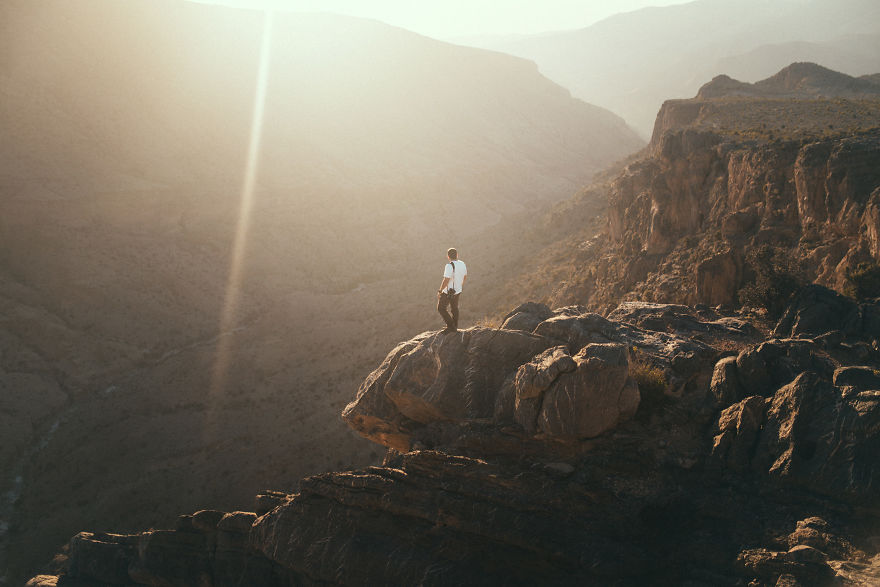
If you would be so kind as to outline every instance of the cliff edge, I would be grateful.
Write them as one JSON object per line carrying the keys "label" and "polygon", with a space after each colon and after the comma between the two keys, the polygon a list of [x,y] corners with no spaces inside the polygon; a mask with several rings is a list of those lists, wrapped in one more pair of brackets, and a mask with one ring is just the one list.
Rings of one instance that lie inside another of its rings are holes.
{"label": "cliff edge", "polygon": [[475,327],[455,334],[425,333],[397,346],[363,384],[343,416],[359,433],[390,448],[383,466],[305,478],[296,493],[265,492],[258,497],[254,512],[201,512],[181,517],[177,528],[130,535],[80,533],[56,560],[57,572],[33,578],[29,585],[116,585],[485,584],[866,585],[880,579],[880,375],[880,300],[858,304],[820,286],[809,286],[793,301],[778,324],[770,325],[705,307],[627,302],[605,317],[571,306],[554,310],[531,302],[512,311],[500,329]]}

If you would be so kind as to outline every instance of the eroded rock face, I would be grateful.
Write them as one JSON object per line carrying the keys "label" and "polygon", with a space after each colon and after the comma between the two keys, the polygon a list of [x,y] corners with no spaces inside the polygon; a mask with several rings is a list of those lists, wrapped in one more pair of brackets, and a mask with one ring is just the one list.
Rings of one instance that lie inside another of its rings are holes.
{"label": "eroded rock face", "polygon": [[491,418],[495,409],[496,397],[506,379],[514,375],[518,367],[554,344],[546,338],[515,330],[477,328],[452,334],[426,333],[397,347],[360,387],[356,400],[344,409],[343,418],[358,432],[380,444],[403,451],[409,450],[413,429],[436,422],[459,422],[471,419]]}
{"label": "eroded rock face", "polygon": [[629,352],[627,346],[617,343],[593,344],[586,346],[573,357],[575,368],[557,379],[545,394],[537,420],[537,428],[543,433],[557,437],[592,438],[614,428],[634,415],[638,407],[640,398],[637,384],[629,369]]}
{"label": "eroded rock face", "polygon": [[628,303],[622,304],[609,318],[572,306],[551,311],[541,304],[524,304],[508,315],[501,329],[473,328],[455,334],[425,333],[396,347],[362,385],[354,402],[348,405],[342,415],[355,430],[373,441],[398,450],[410,450],[416,431],[431,428],[450,430],[470,422],[487,422],[498,427],[515,426],[525,434],[567,440],[592,438],[610,431],[631,418],[639,408],[640,392],[630,369],[633,355],[661,370],[671,393],[680,395],[686,387],[707,384],[718,351],[707,344],[686,338],[687,334],[698,332],[734,341],[754,335],[754,328],[742,321],[713,314],[703,316],[683,306]]}
{"label": "eroded rock face", "polygon": [[[593,308],[609,309],[626,297],[648,301],[685,304],[738,304],[737,292],[754,277],[746,261],[750,252],[765,244],[777,248],[803,263],[807,280],[841,291],[847,286],[847,270],[863,262],[880,262],[878,233],[880,174],[880,133],[875,129],[851,136],[749,142],[715,130],[688,128],[688,116],[703,113],[704,107],[662,109],[649,156],[630,165],[609,185],[607,238],[576,266],[589,268],[572,272],[553,299],[560,304],[574,302],[565,292],[588,292],[576,300]],[[663,120],[675,111],[686,116],[684,120]]]}
{"label": "eroded rock face", "polygon": [[737,471],[744,471],[748,467],[758,439],[766,410],[766,399],[760,396],[752,396],[725,409],[719,417],[717,424],[717,434],[713,440],[712,456],[725,461],[728,467]]}
{"label": "eroded rock face", "polygon": [[801,485],[826,494],[868,499],[876,504],[880,496],[880,460],[865,458],[868,454],[876,455],[880,447],[880,394],[875,391],[852,391],[846,397],[829,381],[812,372],[805,372],[776,393],[767,412],[767,418],[754,462],[755,468],[782,482]]}
{"label": "eroded rock face", "polygon": [[[59,581],[56,575],[57,585],[91,586],[96,585],[198,585],[208,587],[241,587],[249,585],[272,587],[299,583],[303,580],[287,569],[280,568],[247,543],[256,515],[250,512],[221,512],[213,510],[204,510],[190,515],[181,516],[175,530],[155,530],[129,535],[82,532],[71,539],[65,563],[65,572]],[[34,585],[55,584],[35,581]]]}
{"label": "eroded rock face", "polygon": [[[607,580],[612,576],[633,580],[644,573],[644,565],[634,558],[634,550],[613,538],[601,541],[597,533],[626,517],[626,512],[612,514],[610,510],[587,512],[573,495],[578,491],[552,470],[519,471],[517,482],[509,480],[510,469],[472,458],[454,457],[431,450],[406,454],[392,467],[323,475],[304,480],[299,496],[257,520],[250,543],[279,565],[306,574],[313,580],[349,585],[360,584],[472,584],[476,578],[502,584],[526,584],[536,582],[568,584],[578,580]],[[614,500],[604,491],[596,500]],[[590,568],[591,559],[603,562]],[[392,563],[383,554],[394,553]]]}
{"label": "eroded rock face", "polygon": [[834,331],[856,338],[880,337],[880,330],[876,330],[877,325],[872,320],[874,313],[880,308],[880,304],[867,302],[860,304],[827,288],[816,285],[808,285],[801,289],[784,313],[777,325],[774,334],[785,337],[816,337]]}
{"label": "eroded rock face", "polygon": [[795,485],[815,492],[847,499],[877,503],[880,497],[880,461],[872,457],[880,448],[880,391],[870,388],[880,387],[876,369],[864,367],[850,367],[837,370],[833,381],[826,375],[806,370],[781,387],[770,397],[751,396],[725,409],[718,419],[712,454],[732,470],[743,471],[750,468],[756,473],[783,485]]}
{"label": "eroded rock face", "polygon": [[180,518],[176,529],[125,535],[82,533],[72,540],[62,575],[35,576],[32,585],[166,585],[439,584],[558,584],[869,585],[880,576],[880,536],[869,534],[880,525],[880,367],[871,354],[866,364],[854,363],[859,334],[764,340],[742,317],[719,316],[713,309],[627,302],[606,317],[570,306],[548,313],[546,307],[521,305],[498,330],[476,328],[453,335],[426,333],[396,347],[364,383],[345,416],[360,433],[388,446],[420,447],[403,455],[391,449],[383,466],[307,477],[295,493],[269,491],[258,495],[254,513],[205,510]]}

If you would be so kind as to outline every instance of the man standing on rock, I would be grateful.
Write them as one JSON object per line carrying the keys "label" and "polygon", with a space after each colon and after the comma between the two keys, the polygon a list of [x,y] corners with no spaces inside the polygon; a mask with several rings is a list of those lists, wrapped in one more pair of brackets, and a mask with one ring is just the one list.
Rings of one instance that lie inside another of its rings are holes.
{"label": "man standing on rock", "polygon": [[[447,250],[447,258],[449,262],[445,265],[442,283],[437,293],[438,299],[438,311],[448,326],[441,332],[445,333],[457,332],[459,313],[459,300],[463,285],[467,277],[467,269],[465,263],[458,259],[458,253],[454,247]],[[451,317],[447,310],[447,306],[451,307]]]}

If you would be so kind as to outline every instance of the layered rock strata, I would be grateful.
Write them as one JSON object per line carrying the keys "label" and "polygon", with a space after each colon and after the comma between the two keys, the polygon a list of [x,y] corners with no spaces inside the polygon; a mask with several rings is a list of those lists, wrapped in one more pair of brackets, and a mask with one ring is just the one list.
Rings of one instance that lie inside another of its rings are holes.
{"label": "layered rock strata", "polygon": [[[554,311],[536,304],[523,305],[508,316],[502,329],[473,328],[456,335],[424,334],[397,347],[363,385],[344,415],[358,431],[391,448],[383,466],[305,478],[296,493],[267,492],[258,496],[254,513],[205,511],[182,517],[174,531],[153,530],[135,535],[79,534],[58,561],[62,572],[33,578],[31,585],[193,585],[430,584],[775,585],[871,585],[880,577],[880,506],[876,455],[880,445],[880,348],[869,345],[860,331],[818,333],[802,320],[791,338],[768,338],[765,326],[710,310],[663,304],[627,303],[605,318],[572,306]],[[607,397],[624,397],[634,383],[640,400],[635,413],[607,409]],[[602,433],[582,424],[594,417],[611,423]],[[565,425],[563,434],[548,425],[552,415]],[[808,299],[835,297],[826,290]],[[880,303],[860,306],[869,315]]]}
{"label": "layered rock strata", "polygon": [[798,64],[753,87],[717,79],[707,84],[695,99],[667,101],[660,110],[649,148],[606,183],[607,208],[606,229],[600,234],[576,234],[582,242],[568,257],[576,260],[549,298],[554,304],[581,303],[592,309],[610,311],[622,300],[631,299],[671,303],[739,304],[738,290],[755,279],[755,271],[748,261],[750,253],[766,246],[777,249],[793,265],[801,266],[804,279],[844,292],[852,286],[848,275],[862,264],[880,264],[880,86],[866,80],[857,80],[808,64]]}
{"label": "layered rock strata", "polygon": [[749,251],[763,245],[779,247],[803,262],[808,279],[842,291],[847,285],[846,271],[863,262],[880,262],[880,244],[877,240],[877,211],[880,201],[880,133],[874,130],[859,136],[818,139],[795,139],[770,143],[746,142],[713,132],[687,129],[667,131],[655,142],[655,156],[631,166],[612,184],[609,202],[607,242],[594,259],[591,278],[580,286],[593,306],[607,304],[622,296],[666,302],[720,304],[735,304],[737,291],[751,279],[746,261]]}

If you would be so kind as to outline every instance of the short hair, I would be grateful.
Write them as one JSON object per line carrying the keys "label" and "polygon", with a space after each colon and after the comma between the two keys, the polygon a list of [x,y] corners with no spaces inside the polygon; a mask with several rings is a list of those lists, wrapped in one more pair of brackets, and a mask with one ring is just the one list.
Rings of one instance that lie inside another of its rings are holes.
{"label": "short hair", "polygon": [[447,256],[452,260],[457,260],[457,250],[454,248],[449,248],[447,252]]}

